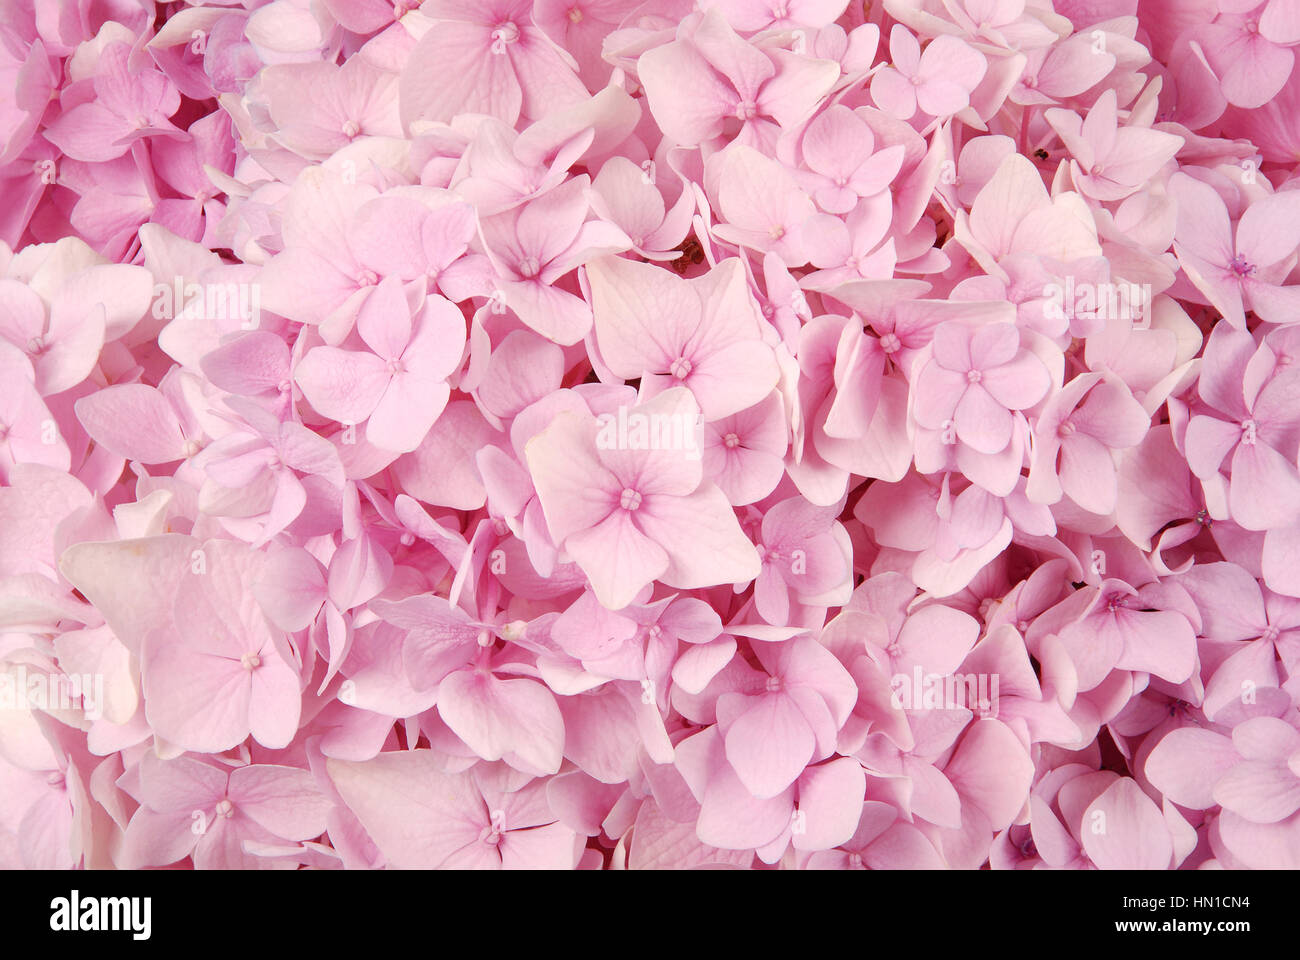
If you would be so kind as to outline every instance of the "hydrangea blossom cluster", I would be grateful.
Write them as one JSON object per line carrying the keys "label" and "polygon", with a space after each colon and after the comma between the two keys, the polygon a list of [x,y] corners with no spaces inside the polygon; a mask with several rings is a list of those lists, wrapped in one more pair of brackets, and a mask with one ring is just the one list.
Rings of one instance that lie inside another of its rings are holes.
{"label": "hydrangea blossom cluster", "polygon": [[1300,179],[1300,8],[1291,0],[226,0],[37,0],[0,11],[0,254],[0,857],[4,867],[380,868],[1300,868]]}

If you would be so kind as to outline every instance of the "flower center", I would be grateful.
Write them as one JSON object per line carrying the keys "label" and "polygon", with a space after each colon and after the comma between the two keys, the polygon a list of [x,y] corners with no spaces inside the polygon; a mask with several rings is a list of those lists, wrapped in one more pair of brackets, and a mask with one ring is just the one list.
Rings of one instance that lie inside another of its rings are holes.
{"label": "flower center", "polygon": [[884,335],[880,340],[880,344],[883,351],[887,354],[892,354],[898,351],[901,347],[901,342],[898,336],[891,332]]}
{"label": "flower center", "polygon": [[1242,255],[1236,254],[1229,263],[1229,267],[1238,278],[1244,278],[1252,275],[1258,270],[1256,266],[1247,262]]}
{"label": "flower center", "polygon": [[692,364],[689,359],[683,357],[679,357],[670,364],[669,372],[673,378],[682,380],[689,376],[693,368]]}
{"label": "flower center", "polygon": [[540,266],[538,258],[529,256],[520,261],[518,268],[521,276],[527,279],[535,278],[540,273]]}
{"label": "flower center", "polygon": [[583,18],[583,13],[579,8],[575,6],[568,11],[568,17],[570,21],[576,24],[582,22]]}
{"label": "flower center", "polygon": [[630,487],[622,490],[620,497],[619,504],[622,509],[629,511],[636,511],[642,504],[642,495],[636,490]]}
{"label": "flower center", "polygon": [[730,449],[736,448],[740,444],[740,439],[737,434],[733,432],[728,432],[723,438],[723,442],[726,447]]}
{"label": "flower center", "polygon": [[31,338],[27,345],[27,352],[31,355],[35,356],[45,351],[46,345],[42,337],[37,336]]}
{"label": "flower center", "polygon": [[257,654],[247,653],[241,657],[241,666],[246,670],[250,672],[261,665],[261,659]]}
{"label": "flower center", "polygon": [[1064,437],[1070,437],[1076,430],[1076,426],[1068,419],[1061,422],[1058,426],[1057,431],[1059,436]]}
{"label": "flower center", "polygon": [[514,43],[519,39],[520,33],[519,27],[513,21],[506,21],[493,30],[491,36],[493,40],[505,44]]}
{"label": "flower center", "polygon": [[356,277],[356,282],[359,287],[373,286],[378,284],[379,280],[378,276],[373,270],[367,269],[363,269]]}
{"label": "flower center", "polygon": [[355,121],[349,120],[342,125],[341,131],[345,137],[352,139],[356,137],[361,130]]}
{"label": "flower center", "polygon": [[224,798],[215,805],[215,813],[219,816],[228,819],[233,818],[234,808],[233,804],[228,798]]}
{"label": "flower center", "polygon": [[1261,636],[1261,638],[1269,642],[1273,642],[1276,641],[1280,633],[1279,628],[1274,625],[1270,624]]}
{"label": "flower center", "polygon": [[738,103],[735,112],[735,116],[742,121],[747,121],[752,119],[756,114],[756,104],[752,101],[746,100]]}
{"label": "flower center", "polygon": [[779,677],[771,676],[767,678],[765,685],[765,691],[770,693],[778,692],[782,687],[782,682]]}
{"label": "flower center", "polygon": [[976,384],[980,383],[982,379],[982,375],[981,371],[974,369],[967,371],[966,378],[970,384]]}

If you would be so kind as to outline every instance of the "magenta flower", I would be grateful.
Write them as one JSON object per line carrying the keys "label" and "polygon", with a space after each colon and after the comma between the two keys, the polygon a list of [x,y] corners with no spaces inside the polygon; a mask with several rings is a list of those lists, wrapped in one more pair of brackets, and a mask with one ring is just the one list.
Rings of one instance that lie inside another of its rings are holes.
{"label": "magenta flower", "polygon": [[458,0],[429,0],[421,6],[421,13],[438,21],[411,52],[410,65],[401,75],[399,99],[403,126],[409,129],[414,120],[447,121],[460,114],[473,113],[493,115],[512,125],[522,116],[535,119],[585,98],[586,92],[576,74],[571,57],[553,43],[534,22],[528,0],[493,0],[487,4]]}
{"label": "magenta flower", "polygon": [[1300,867],[1300,428],[1297,410],[1300,249],[1300,0],[849,3],[844,0],[269,0],[141,4],[131,0],[36,0],[0,14],[0,271],[0,865],[28,869],[1256,869]]}
{"label": "magenta flower", "polygon": [[124,154],[139,140],[159,135],[183,139],[187,136],[169,120],[180,108],[180,95],[171,82],[162,74],[153,70],[133,71],[128,64],[130,49],[126,43],[110,43],[100,53],[93,77],[94,98],[68,108],[48,129],[46,135],[66,154],[75,159],[94,162],[111,160]]}
{"label": "magenta flower", "polygon": [[[775,49],[771,55],[741,39],[724,18],[726,12],[715,8],[708,10],[689,34],[645,52],[637,61],[637,71],[646,92],[651,110],[667,136],[677,143],[690,147],[719,136],[730,123],[737,127],[740,143],[750,143],[771,137],[775,130],[790,128],[811,114],[820,98],[829,91],[839,77],[837,64]],[[691,97],[681,96],[683,88],[691,91]]]}
{"label": "magenta flower", "polygon": [[147,716],[161,736],[185,749],[213,752],[230,749],[250,736],[273,750],[288,746],[296,732],[301,705],[299,676],[283,636],[270,625],[256,606],[245,602],[260,567],[262,555],[226,541],[209,541],[199,548],[189,574],[181,579],[173,604],[175,621],[187,624],[184,631],[151,634],[140,659]]}
{"label": "magenta flower", "polygon": [[430,751],[399,752],[380,755],[363,763],[328,760],[329,775],[343,800],[373,840],[389,866],[401,869],[539,869],[574,868],[582,848],[575,833],[559,822],[548,806],[546,781],[532,780],[520,788],[484,767],[481,772],[446,773],[436,764]]}
{"label": "magenta flower", "polygon": [[763,516],[758,547],[763,569],[755,585],[755,603],[760,615],[770,623],[783,624],[794,620],[792,607],[797,604],[816,604],[815,598],[831,591],[850,580],[848,565],[835,532],[835,508],[813,508],[801,497],[782,501],[769,508]]}
{"label": "magenta flower", "polygon": [[1233,326],[1244,329],[1246,309],[1271,322],[1281,322],[1295,314],[1297,292],[1283,285],[1300,238],[1297,212],[1300,208],[1300,197],[1289,192],[1271,195],[1247,207],[1233,229],[1224,200],[1208,185],[1185,176],[1172,178],[1169,188],[1178,202],[1178,224],[1174,248],[1189,280]]}
{"label": "magenta flower", "polygon": [[396,137],[401,135],[396,99],[397,77],[359,57],[353,57],[339,67],[324,62],[283,64],[269,68],[261,76],[261,90],[269,112],[278,129],[276,137],[284,146],[308,159],[323,159],[360,138],[376,136]]}
{"label": "magenta flower", "polygon": [[66,471],[70,465],[70,453],[66,443],[55,436],[56,443],[43,442],[49,435],[48,425],[55,423],[36,386],[32,362],[16,347],[6,342],[0,345],[0,372],[4,372],[4,389],[0,396],[0,472],[8,482],[16,465],[24,463],[40,463]]}
{"label": "magenta flower", "polygon": [[755,302],[746,288],[739,260],[728,260],[700,279],[681,280],[657,268],[613,257],[594,261],[588,269],[597,341],[608,369],[624,379],[642,378],[643,389],[651,393],[681,385],[690,391],[707,421],[732,415],[762,400],[777,384],[778,372],[771,348],[763,341]]}
{"label": "magenta flower", "polygon": [[1178,684],[1191,676],[1197,661],[1195,633],[1186,612],[1178,609],[1163,609],[1161,592],[1156,584],[1138,590],[1119,580],[1108,579],[1095,587],[1087,587],[1073,594],[1035,623],[1030,636],[1055,631],[1076,668],[1079,690],[1088,691],[1100,684],[1113,669],[1142,671],[1155,674]]}
{"label": "magenta flower", "polygon": [[[1294,414],[1287,399],[1292,394],[1296,373],[1286,368],[1276,372],[1275,357],[1267,347],[1257,349],[1251,335],[1226,325],[1217,328],[1207,342],[1198,390],[1207,410],[1190,418],[1184,440],[1188,465],[1207,487],[1226,487],[1227,506],[1234,521],[1250,531],[1288,527],[1300,517],[1292,508],[1292,491],[1300,492],[1300,476],[1295,465]],[[1219,472],[1226,461],[1230,470],[1226,482]],[[1247,371],[1252,370],[1254,383],[1246,386]]]}
{"label": "magenta flower", "polygon": [[718,697],[719,724],[726,760],[745,789],[759,800],[779,794],[794,782],[807,765],[833,753],[836,734],[847,718],[854,699],[854,682],[837,660],[814,641],[805,637],[771,648],[760,642],[753,649],[765,672],[753,671],[757,690],[727,692]]}
{"label": "magenta flower", "polygon": [[1300,743],[1295,727],[1277,718],[1261,717],[1237,724],[1230,737],[1208,729],[1183,728],[1169,732],[1146,758],[1146,776],[1169,800],[1195,811],[1221,807],[1219,820],[1224,844],[1240,865],[1253,868],[1291,868],[1296,861],[1292,847],[1284,839],[1294,827],[1296,810],[1300,808],[1300,785],[1294,772],[1296,748]]}
{"label": "magenta flower", "polygon": [[874,76],[871,83],[871,98],[885,111],[902,120],[910,120],[918,109],[932,117],[944,117],[954,114],[968,106],[971,93],[984,77],[988,65],[983,55],[954,36],[944,34],[931,41],[922,52],[916,37],[902,24],[894,24],[889,39],[891,63]]}
{"label": "magenta flower", "polygon": [[951,320],[936,327],[933,337],[933,357],[920,368],[913,386],[913,408],[918,424],[933,430],[951,430],[956,439],[983,454],[997,454],[1012,441],[1013,412],[1028,409],[1044,398],[1050,386],[1050,376],[1042,360],[1023,346],[1017,329],[1011,324],[993,324],[976,329]]}
{"label": "magenta flower", "polygon": [[1183,145],[1182,138],[1164,132],[1133,126],[1118,126],[1116,97],[1114,91],[1106,91],[1083,119],[1073,112],[1060,109],[1046,110],[1045,117],[1072,154],[1071,169],[1075,183],[1084,195],[1103,202],[1123,199],[1145,185],[1159,169],[1173,157]]}
{"label": "magenta flower", "polygon": [[518,316],[523,323],[543,336],[565,346],[578,342],[591,327],[591,309],[584,300],[556,283],[577,266],[601,254],[620,252],[631,246],[630,240],[616,226],[599,220],[587,222],[586,181],[574,179],[521,207],[483,220],[482,227],[486,248],[500,275],[501,302]]}
{"label": "magenta flower", "polygon": [[602,427],[593,416],[561,412],[550,427],[529,441],[525,455],[552,538],[583,569],[601,603],[614,610],[625,606],[654,579],[682,589],[753,579],[760,573],[758,553],[743,533],[723,493],[704,479],[699,459],[690,459],[687,444],[693,443],[698,407],[687,390],[674,387],[626,412],[663,436],[677,430],[678,448],[640,446],[634,433],[605,447],[601,439]]}
{"label": "magenta flower", "polygon": [[345,350],[326,345],[313,348],[300,361],[293,377],[319,413],[351,425],[366,421],[366,440],[382,449],[404,452],[415,451],[444,408],[451,393],[445,379],[460,365],[465,336],[464,319],[454,305],[437,295],[428,297],[413,318],[409,299],[398,280],[388,277],[377,288],[358,314],[357,332],[371,352]]}
{"label": "magenta flower", "polygon": [[259,855],[259,848],[282,846],[287,841],[312,840],[325,832],[328,804],[307,769],[258,763],[232,767],[186,755],[163,761],[150,752],[141,761],[139,773],[139,805],[123,835],[123,863],[138,867],[167,865],[191,857],[197,869],[270,869],[293,866]]}
{"label": "magenta flower", "polygon": [[1073,380],[1046,403],[1036,423],[1030,480],[1025,493],[1032,499],[1041,502],[1054,502],[1064,494],[1084,508],[1104,516],[1114,511],[1118,497],[1118,474],[1113,451],[1130,448],[1142,441],[1150,422],[1147,414],[1122,384],[1106,382],[1100,374],[1085,374]]}

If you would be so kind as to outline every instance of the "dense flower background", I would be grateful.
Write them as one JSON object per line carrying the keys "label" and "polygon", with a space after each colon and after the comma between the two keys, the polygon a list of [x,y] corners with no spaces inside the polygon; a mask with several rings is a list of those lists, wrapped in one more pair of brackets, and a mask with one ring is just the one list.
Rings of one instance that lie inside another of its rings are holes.
{"label": "dense flower background", "polygon": [[1300,868],[1300,218],[1300,5],[1293,0],[586,0],[19,0],[0,10],[0,864],[7,867],[1090,868]]}

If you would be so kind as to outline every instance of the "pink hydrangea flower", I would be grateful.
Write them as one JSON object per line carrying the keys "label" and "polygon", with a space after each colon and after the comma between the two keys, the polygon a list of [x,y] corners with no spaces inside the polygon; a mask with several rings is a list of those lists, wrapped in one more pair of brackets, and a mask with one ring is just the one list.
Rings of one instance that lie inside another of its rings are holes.
{"label": "pink hydrangea flower", "polygon": [[0,195],[0,866],[29,869],[1264,869],[1300,867],[1300,430],[1297,421],[1300,104],[1296,0],[847,3],[843,0],[499,0],[41,1],[0,13]]}

